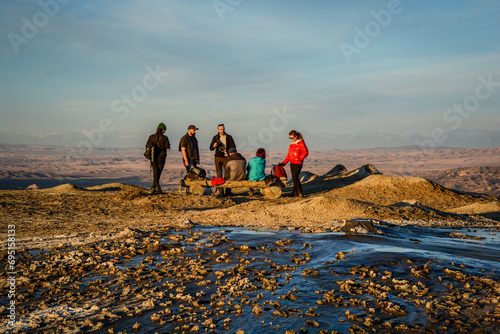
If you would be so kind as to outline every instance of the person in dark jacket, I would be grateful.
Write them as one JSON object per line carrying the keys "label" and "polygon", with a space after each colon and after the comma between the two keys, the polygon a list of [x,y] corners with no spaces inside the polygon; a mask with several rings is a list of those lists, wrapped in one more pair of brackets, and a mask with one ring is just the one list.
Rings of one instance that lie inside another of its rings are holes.
{"label": "person in dark jacket", "polygon": [[218,178],[223,178],[223,167],[225,162],[229,156],[228,151],[232,148],[236,148],[236,146],[232,136],[227,134],[225,130],[224,124],[219,124],[217,128],[218,130],[218,134],[214,136],[211,143],[209,148],[211,151],[215,151],[214,160],[215,162],[216,174]]}
{"label": "person in dark jacket", "polygon": [[199,129],[194,125],[189,125],[188,131],[181,139],[179,143],[179,151],[182,152],[183,162],[188,172],[191,167],[195,167],[199,164],[200,156],[199,151],[198,142],[196,138],[196,131]]}
{"label": "person in dark jacket", "polygon": [[303,135],[295,130],[291,130],[289,134],[289,138],[292,142],[289,147],[288,153],[285,159],[281,164],[285,165],[290,161],[290,168],[294,185],[293,196],[302,197],[302,188],[300,182],[299,175],[302,169],[304,159],[308,156],[308,149],[303,139]]}
{"label": "person in dark jacket", "polygon": [[166,162],[167,153],[170,149],[170,143],[168,137],[164,134],[166,131],[166,127],[164,123],[160,123],[155,134],[150,135],[146,144],[146,147],[152,147],[152,153],[151,166],[153,170],[153,184],[151,188],[151,193],[156,193],[154,192],[162,193],[160,185],[160,178]]}
{"label": "person in dark jacket", "polygon": [[[235,181],[246,180],[246,173],[245,175],[246,167],[246,159],[240,154],[239,154],[235,148],[228,149],[229,156],[225,163],[224,168],[224,173],[226,181]],[[231,196],[231,189],[226,187],[225,192],[225,196]]]}

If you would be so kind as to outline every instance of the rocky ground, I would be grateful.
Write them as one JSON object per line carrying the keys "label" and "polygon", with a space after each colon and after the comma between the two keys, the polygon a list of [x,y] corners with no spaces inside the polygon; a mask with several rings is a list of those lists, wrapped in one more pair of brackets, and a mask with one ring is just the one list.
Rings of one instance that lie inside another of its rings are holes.
{"label": "rocky ground", "polygon": [[[200,224],[215,225],[263,227],[269,228],[330,229],[344,220],[363,218],[388,221],[398,224],[457,227],[464,226],[494,226],[500,218],[499,197],[488,195],[456,192],[426,179],[414,177],[399,177],[382,175],[373,166],[367,165],[349,172],[339,166],[321,177],[307,172],[301,173],[305,196],[302,200],[290,197],[291,187],[284,189],[284,196],[276,200],[266,200],[258,193],[252,197],[243,189],[230,198],[186,195],[185,189],[151,195],[143,188],[122,184],[109,184],[101,186],[82,188],[67,184],[44,190],[0,191],[0,214],[3,224],[15,224],[18,238],[25,239],[73,233],[118,231],[126,227],[151,227],[168,224],[174,227],[188,219]],[[2,237],[7,236],[4,229]]]}
{"label": "rocky ground", "polygon": [[[322,333],[339,332],[366,333],[370,331],[387,332],[495,332],[500,326],[499,279],[492,272],[468,271],[468,264],[444,262],[408,254],[386,259],[372,258],[355,250],[336,252],[329,261],[320,261],[319,244],[304,242],[299,238],[259,240],[252,247],[228,236],[226,229],[238,226],[254,229],[276,229],[291,232],[342,232],[353,222],[361,223],[352,230],[359,233],[382,234],[387,226],[436,228],[498,228],[500,220],[500,197],[457,192],[425,179],[382,175],[371,164],[349,171],[340,165],[323,175],[302,173],[305,198],[288,197],[292,188],[285,188],[283,197],[268,201],[258,194],[252,197],[243,189],[230,198],[188,195],[185,191],[151,195],[141,188],[120,183],[82,189],[68,184],[45,190],[0,190],[2,263],[8,260],[7,226],[15,224],[17,288],[16,326],[9,326],[7,317],[1,320],[1,331],[20,332],[83,332],[110,333],[154,332],[187,333],[203,331],[248,333],[258,328],[280,333],[285,323],[296,322],[286,333]],[[2,314],[7,314],[9,283],[6,272],[2,272]],[[456,233],[447,237],[471,239],[467,234]],[[203,226],[225,226],[209,232],[203,230]],[[319,274],[323,283],[310,290]],[[254,328],[244,321],[255,322]]]}

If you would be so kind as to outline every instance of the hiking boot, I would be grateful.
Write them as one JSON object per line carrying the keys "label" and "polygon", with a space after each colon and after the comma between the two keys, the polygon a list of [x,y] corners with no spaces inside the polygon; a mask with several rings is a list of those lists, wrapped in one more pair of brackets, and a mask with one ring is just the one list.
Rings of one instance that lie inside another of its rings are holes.
{"label": "hiking boot", "polygon": [[152,187],[149,193],[152,194],[154,194],[156,191],[155,187]]}
{"label": "hiking boot", "polygon": [[300,193],[296,195],[297,197],[302,198],[303,198],[303,194],[301,193]]}
{"label": "hiking boot", "polygon": [[163,192],[161,188],[161,187],[158,186],[156,193],[160,194],[164,193]]}

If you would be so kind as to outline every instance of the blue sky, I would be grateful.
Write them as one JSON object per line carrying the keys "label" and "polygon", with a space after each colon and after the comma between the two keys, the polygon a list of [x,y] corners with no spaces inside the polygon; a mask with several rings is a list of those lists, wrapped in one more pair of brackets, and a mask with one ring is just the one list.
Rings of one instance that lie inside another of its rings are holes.
{"label": "blue sky", "polygon": [[[85,140],[95,146],[141,146],[160,121],[167,123],[167,133],[176,144],[190,123],[200,126],[199,139],[205,141],[215,134],[216,125],[222,123],[244,145],[251,141],[275,149],[286,149],[288,130],[293,128],[305,133],[318,149],[335,148],[335,143],[325,143],[325,138],[366,131],[405,135],[416,133],[432,140],[433,130],[499,131],[500,76],[500,5],[494,0],[459,1],[264,1],[260,0],[118,1],[17,0],[0,2],[0,66],[2,75],[0,85],[0,139],[14,143],[22,138],[50,138],[63,145],[77,145]],[[446,111],[456,104],[473,103],[478,88],[484,97],[465,114],[451,112],[445,120]],[[490,92],[481,84],[480,77],[494,83]],[[358,52],[347,54],[341,45],[354,47]],[[159,71],[160,80],[155,80],[150,71]],[[438,142],[446,146],[446,139]]]}

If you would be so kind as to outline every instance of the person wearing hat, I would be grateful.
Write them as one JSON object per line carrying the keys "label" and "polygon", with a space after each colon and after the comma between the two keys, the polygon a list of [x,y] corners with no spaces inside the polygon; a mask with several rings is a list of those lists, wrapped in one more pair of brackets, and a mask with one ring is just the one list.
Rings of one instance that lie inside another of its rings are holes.
{"label": "person wearing hat", "polygon": [[153,184],[151,188],[151,193],[156,193],[154,192],[162,193],[160,185],[160,177],[165,165],[167,153],[170,149],[170,143],[168,138],[165,134],[166,130],[166,126],[164,123],[160,123],[158,126],[155,134],[150,135],[146,144],[146,147],[152,147],[152,153],[151,166],[153,170]]}
{"label": "person wearing hat", "polygon": [[188,131],[181,139],[179,145],[179,149],[182,153],[183,161],[185,167],[188,172],[191,167],[195,167],[199,164],[200,156],[199,151],[198,142],[196,138],[196,131],[199,129],[194,125],[189,125]]}
{"label": "person wearing hat", "polygon": [[[228,181],[235,181],[246,180],[246,160],[241,154],[237,152],[236,148],[233,147],[228,150],[229,156],[226,161],[224,165],[224,178]],[[225,196],[231,196],[231,189],[226,187],[225,192]]]}
{"label": "person wearing hat", "polygon": [[209,150],[214,151],[215,149],[214,159],[217,177],[222,179],[223,175],[223,166],[229,155],[228,151],[232,148],[236,148],[236,146],[232,136],[226,133],[225,130],[224,124],[219,124],[217,128],[218,130],[218,134],[214,136],[210,145]]}

